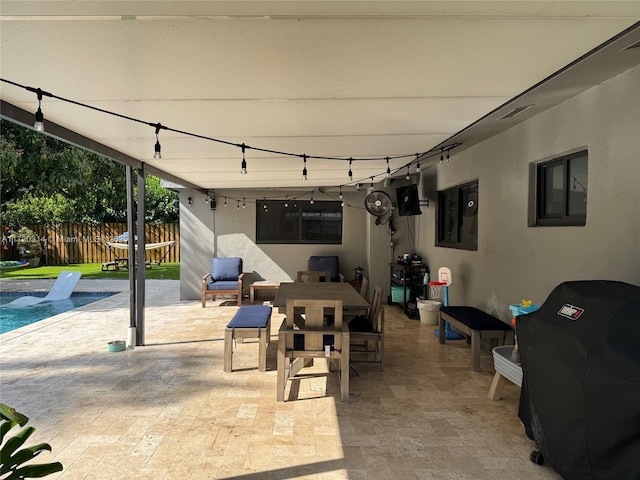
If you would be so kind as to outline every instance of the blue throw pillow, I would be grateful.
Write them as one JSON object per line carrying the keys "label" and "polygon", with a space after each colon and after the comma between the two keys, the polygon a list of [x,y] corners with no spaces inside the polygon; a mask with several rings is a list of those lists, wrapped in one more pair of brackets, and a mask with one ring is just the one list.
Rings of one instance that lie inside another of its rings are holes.
{"label": "blue throw pillow", "polygon": [[212,281],[225,280],[237,280],[242,270],[242,259],[238,257],[234,257],[230,258],[214,258],[212,262]]}

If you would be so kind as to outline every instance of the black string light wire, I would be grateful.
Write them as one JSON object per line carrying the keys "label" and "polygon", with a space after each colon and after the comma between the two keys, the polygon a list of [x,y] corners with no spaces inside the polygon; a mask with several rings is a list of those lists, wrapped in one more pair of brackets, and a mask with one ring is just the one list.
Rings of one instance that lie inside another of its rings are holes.
{"label": "black string light wire", "polygon": [[[155,129],[156,139],[154,150],[154,158],[158,159],[162,158],[159,136],[160,130],[166,130],[178,134],[239,148],[242,152],[241,174],[247,174],[245,151],[249,149],[270,154],[302,158],[304,163],[303,176],[307,176],[306,159],[315,159],[345,161],[349,162],[348,178],[350,183],[357,185],[365,179],[354,181],[352,165],[354,160],[379,161],[384,160],[387,164],[387,174],[393,174],[405,167],[400,167],[391,171],[389,164],[390,160],[407,159],[415,154],[405,155],[360,158],[346,157],[318,156],[279,151],[247,145],[243,143],[234,143],[216,138],[185,131],[169,127],[160,123],[149,122],[59,96],[41,89],[20,84],[0,77],[0,81],[36,94],[38,98],[38,109],[35,115],[34,129],[44,131],[44,116],[41,109],[41,101],[44,96],[125,120],[150,126]],[[450,157],[450,150],[458,147],[462,143],[453,143],[442,147],[436,147],[423,153],[416,153],[416,158],[405,165],[407,169],[406,179],[410,179],[410,166],[415,162],[417,171],[421,172],[419,158],[428,156],[435,153],[437,148],[440,148],[440,162],[444,160],[443,155],[446,149],[448,161]],[[246,207],[246,199],[243,197],[243,207]],[[369,178],[373,179],[385,174],[381,174]],[[340,185],[341,192],[344,185]],[[237,199],[238,205],[239,209],[239,199]]]}

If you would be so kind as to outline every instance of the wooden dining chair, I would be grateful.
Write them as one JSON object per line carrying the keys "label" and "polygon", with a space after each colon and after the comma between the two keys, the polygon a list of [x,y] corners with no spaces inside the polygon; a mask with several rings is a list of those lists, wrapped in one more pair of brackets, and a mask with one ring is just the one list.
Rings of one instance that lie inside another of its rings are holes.
{"label": "wooden dining chair", "polygon": [[[337,364],[340,382],[341,401],[347,402],[349,398],[349,329],[346,323],[343,324],[343,302],[338,300],[301,300],[288,300],[286,304],[286,316],[280,328],[278,335],[277,374],[277,401],[285,401],[285,388],[289,380],[298,381],[302,378],[298,375],[308,362],[315,359],[326,358],[329,364]],[[333,324],[327,326],[324,321],[327,311],[331,311],[334,319]],[[304,318],[300,317],[303,312]]]}
{"label": "wooden dining chair", "polygon": [[360,290],[359,292],[361,296],[367,300],[369,299],[369,293],[368,295],[369,287],[369,281],[367,277],[363,277],[363,278],[361,282]]}
{"label": "wooden dining chair", "polygon": [[327,271],[309,271],[298,271],[297,274],[296,281],[299,282],[309,283],[314,282],[330,282],[330,273]]}
{"label": "wooden dining chair", "polygon": [[351,364],[378,364],[380,367],[380,371],[383,371],[384,349],[384,310],[382,303],[383,289],[378,284],[374,288],[369,310],[367,316],[358,316],[354,318],[349,322],[350,338],[350,360]]}

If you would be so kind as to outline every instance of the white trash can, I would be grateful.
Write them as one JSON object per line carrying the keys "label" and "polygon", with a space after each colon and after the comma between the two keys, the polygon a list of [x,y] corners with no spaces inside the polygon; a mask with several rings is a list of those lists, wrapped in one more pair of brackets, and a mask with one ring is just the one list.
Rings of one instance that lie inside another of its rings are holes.
{"label": "white trash can", "polygon": [[439,321],[439,311],[441,306],[441,302],[437,301],[429,300],[419,300],[417,301],[419,313],[421,323],[427,325],[437,325]]}

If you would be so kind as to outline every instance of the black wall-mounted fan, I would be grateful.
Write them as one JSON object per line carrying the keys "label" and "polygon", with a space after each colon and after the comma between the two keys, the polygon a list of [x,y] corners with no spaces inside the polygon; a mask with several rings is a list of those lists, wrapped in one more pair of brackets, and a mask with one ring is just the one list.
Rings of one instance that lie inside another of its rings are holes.
{"label": "black wall-mounted fan", "polygon": [[372,215],[377,217],[375,221],[376,225],[387,223],[389,219],[389,214],[393,207],[392,201],[389,195],[383,191],[377,190],[367,194],[364,202],[366,210]]}

